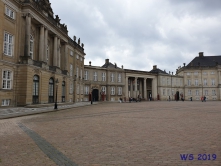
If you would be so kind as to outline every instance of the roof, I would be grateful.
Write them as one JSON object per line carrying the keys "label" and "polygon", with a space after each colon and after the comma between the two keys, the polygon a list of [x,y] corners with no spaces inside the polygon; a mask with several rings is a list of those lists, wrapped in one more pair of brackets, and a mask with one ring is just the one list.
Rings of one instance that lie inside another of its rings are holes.
{"label": "roof", "polygon": [[161,74],[159,73],[163,74],[169,74],[167,72],[157,68],[155,69],[153,69],[149,72],[151,73]]}
{"label": "roof", "polygon": [[187,65],[188,67],[193,66],[205,66],[210,67],[218,65],[216,64],[221,65],[221,55],[217,55],[219,56],[208,56],[196,57]]}

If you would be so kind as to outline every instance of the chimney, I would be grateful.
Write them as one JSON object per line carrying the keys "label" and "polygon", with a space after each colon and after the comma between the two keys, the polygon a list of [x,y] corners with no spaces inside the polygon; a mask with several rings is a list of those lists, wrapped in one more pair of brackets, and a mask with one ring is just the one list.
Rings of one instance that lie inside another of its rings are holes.
{"label": "chimney", "polygon": [[121,66],[122,68],[123,70],[123,65]]}
{"label": "chimney", "polygon": [[199,52],[199,57],[204,57],[204,52]]}
{"label": "chimney", "polygon": [[105,59],[105,64],[109,64],[109,59]]}
{"label": "chimney", "polygon": [[173,71],[172,74],[173,76]]}
{"label": "chimney", "polygon": [[185,63],[183,63],[183,64],[185,68]]}
{"label": "chimney", "polygon": [[115,62],[115,68],[117,68],[117,64]]}
{"label": "chimney", "polygon": [[157,65],[153,65],[153,70],[156,70],[157,69]]}
{"label": "chimney", "polygon": [[91,66],[91,61],[89,61],[89,66]]}

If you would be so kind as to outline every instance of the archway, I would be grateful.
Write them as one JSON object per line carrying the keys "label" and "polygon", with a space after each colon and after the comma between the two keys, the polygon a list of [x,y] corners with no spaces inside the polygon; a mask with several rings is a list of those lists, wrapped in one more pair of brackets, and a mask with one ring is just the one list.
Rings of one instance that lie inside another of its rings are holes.
{"label": "archway", "polygon": [[93,101],[98,101],[99,97],[99,90],[97,89],[93,89],[92,93]]}

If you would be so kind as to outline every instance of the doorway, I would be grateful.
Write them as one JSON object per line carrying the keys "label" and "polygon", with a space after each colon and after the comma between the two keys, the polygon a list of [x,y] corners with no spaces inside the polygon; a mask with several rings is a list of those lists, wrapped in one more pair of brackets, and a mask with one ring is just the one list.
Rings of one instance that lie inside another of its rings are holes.
{"label": "doorway", "polygon": [[97,89],[93,89],[92,93],[93,101],[98,101],[99,97],[99,90]]}

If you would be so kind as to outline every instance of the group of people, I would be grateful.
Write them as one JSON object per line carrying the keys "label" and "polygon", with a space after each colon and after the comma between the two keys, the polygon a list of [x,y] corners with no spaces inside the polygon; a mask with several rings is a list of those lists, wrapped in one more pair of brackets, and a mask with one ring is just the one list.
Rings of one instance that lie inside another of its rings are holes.
{"label": "group of people", "polygon": [[[206,103],[206,96],[202,96],[201,99],[202,103],[203,102],[205,101]],[[184,99],[183,95],[180,95],[182,101],[184,101]],[[168,101],[172,100],[171,99],[170,95],[168,98]],[[190,97],[190,101],[192,101],[192,97]],[[176,101],[178,101],[177,98]]]}

